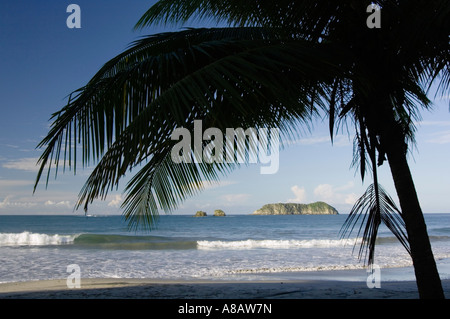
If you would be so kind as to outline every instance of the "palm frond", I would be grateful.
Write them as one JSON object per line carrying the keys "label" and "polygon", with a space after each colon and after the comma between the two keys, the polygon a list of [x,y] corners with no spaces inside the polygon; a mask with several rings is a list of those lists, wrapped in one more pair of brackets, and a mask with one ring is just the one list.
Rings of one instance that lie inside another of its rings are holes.
{"label": "palm frond", "polygon": [[217,179],[217,173],[227,172],[224,166],[182,166],[183,170],[167,159],[174,142],[170,138],[173,131],[180,126],[192,129],[195,120],[202,120],[207,127],[229,128],[245,127],[278,127],[284,135],[294,134],[296,130],[293,123],[308,122],[313,113],[309,107],[324,95],[323,88],[337,70],[332,60],[337,55],[326,47],[318,49],[307,43],[270,38],[268,31],[255,28],[231,28],[227,29],[190,29],[180,33],[155,35],[138,40],[125,52],[108,62],[87,84],[72,95],[68,105],[54,115],[54,122],[49,133],[38,146],[46,147],[39,161],[41,166],[36,181],[36,186],[44,170],[48,167],[47,182],[53,165],[57,174],[59,164],[76,167],[78,143],[81,145],[81,155],[83,166],[90,161],[99,161],[80,193],[77,207],[84,205],[85,210],[95,198],[105,198],[110,190],[118,186],[120,180],[129,171],[143,164],[143,168],[127,187],[129,194],[125,206],[127,216],[135,216],[134,221],[141,220],[147,225],[152,225],[153,217],[158,214],[156,202],[165,211],[176,208],[179,201],[201,189],[200,180]]}
{"label": "palm frond", "polygon": [[350,236],[356,226],[359,224],[359,229],[357,234],[357,238],[361,238],[361,243],[359,251],[359,259],[364,258],[368,264],[373,264],[375,255],[375,246],[379,227],[382,222],[395,236],[410,254],[407,233],[406,235],[405,226],[401,213],[390,196],[385,191],[381,185],[371,184],[367,189],[365,193],[360,197],[351,210],[346,220],[341,229],[341,237]]}
{"label": "palm frond", "polygon": [[305,0],[300,1],[286,0],[276,1],[262,0],[249,0],[244,2],[239,0],[197,0],[193,1],[181,0],[161,0],[152,6],[139,20],[134,28],[142,28],[159,23],[167,24],[172,23],[184,23],[192,19],[202,20],[207,19],[212,19],[218,22],[225,22],[232,26],[252,26],[278,28],[279,32],[301,35],[306,39],[315,40],[325,36],[332,22],[338,21],[350,11],[346,9],[350,4],[345,2]]}

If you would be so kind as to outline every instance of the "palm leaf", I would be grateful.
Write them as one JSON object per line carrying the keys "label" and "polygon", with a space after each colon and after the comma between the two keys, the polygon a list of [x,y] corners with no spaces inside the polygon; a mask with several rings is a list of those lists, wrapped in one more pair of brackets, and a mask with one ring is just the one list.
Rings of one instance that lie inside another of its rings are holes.
{"label": "palm leaf", "polygon": [[309,37],[315,34],[322,35],[335,16],[346,11],[342,8],[346,5],[335,1],[324,1],[304,0],[300,1],[286,0],[277,1],[259,0],[249,0],[244,2],[239,0],[196,0],[192,1],[184,0],[161,0],[152,6],[141,18],[136,25],[136,28],[142,28],[157,23],[184,23],[191,19],[212,19],[218,21],[224,21],[231,25],[238,26],[252,26],[281,27],[290,30],[294,28],[298,30],[303,28],[303,33]]}
{"label": "palm leaf", "polygon": [[[41,167],[36,181],[37,185],[45,167],[48,167],[47,180],[53,163],[56,168],[56,173],[61,162],[76,167],[77,157],[77,143],[81,144],[82,164],[100,160],[80,192],[77,208],[84,204],[85,210],[95,198],[105,198],[110,190],[118,186],[120,180],[130,170],[144,163],[143,168],[127,187],[129,194],[125,202],[125,215],[136,221],[142,220],[145,225],[151,225],[158,213],[156,202],[165,212],[175,208],[179,202],[202,188],[201,181],[216,180],[219,175],[233,169],[232,164],[227,168],[222,165],[177,166],[167,159],[174,142],[170,140],[171,133],[178,127],[192,128],[194,120],[203,120],[205,127],[217,127],[223,131],[228,127],[279,127],[285,136],[295,133],[295,123],[307,122],[312,115],[309,104],[319,101],[323,93],[323,87],[337,69],[332,63],[331,54],[328,48],[318,49],[306,43],[276,39],[266,40],[271,32],[260,29],[231,28],[227,29],[191,29],[179,33],[150,36],[136,42],[125,52],[107,63],[91,80],[87,85],[74,93],[69,100],[69,104],[54,115],[54,122],[48,135],[39,146],[46,148],[40,159]],[[65,155],[60,159],[61,151]]]}
{"label": "palm leaf", "polygon": [[365,258],[368,264],[373,264],[375,253],[375,246],[379,227],[381,223],[385,224],[387,227],[396,237],[409,253],[410,252],[407,235],[405,231],[405,225],[400,211],[391,198],[380,185],[375,184],[371,184],[366,191],[358,200],[354,205],[341,229],[341,237],[350,236],[356,226],[359,224],[359,229],[357,234],[357,238],[361,238],[361,243],[359,251],[359,259]]}

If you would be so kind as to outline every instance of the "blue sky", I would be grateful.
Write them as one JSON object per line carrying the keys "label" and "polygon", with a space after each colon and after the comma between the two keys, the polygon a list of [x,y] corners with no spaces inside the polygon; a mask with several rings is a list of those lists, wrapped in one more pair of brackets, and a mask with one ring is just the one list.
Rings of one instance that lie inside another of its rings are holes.
{"label": "blue sky", "polygon": [[[68,172],[51,181],[47,189],[41,184],[36,193],[32,192],[37,170],[36,162],[42,151],[35,148],[47,132],[51,114],[63,106],[69,93],[85,84],[103,64],[125,49],[132,42],[140,36],[182,28],[158,26],[139,31],[132,30],[135,23],[154,1],[126,1],[122,0],[70,1],[53,0],[41,1],[22,0],[0,2],[0,183],[0,214],[72,214],[77,195],[89,173],[89,169],[78,171],[76,176]],[[201,194],[184,202],[174,214],[194,214],[196,210],[204,210],[210,213],[219,208],[230,214],[249,214],[266,203],[283,202],[301,202],[306,203],[322,200],[334,206],[342,213],[347,213],[356,199],[362,194],[370,182],[370,177],[362,184],[357,169],[349,167],[352,161],[352,137],[345,134],[337,137],[334,146],[330,142],[327,125],[318,120],[312,132],[303,135],[280,153],[280,164],[278,172],[272,175],[261,175],[257,164],[236,170],[216,185],[208,185]],[[422,122],[418,124],[417,147],[411,151],[410,164],[424,213],[450,213],[450,119],[448,97],[436,99],[434,112],[424,112]],[[120,214],[119,206],[123,197],[122,190],[126,183],[122,183],[121,189],[110,194],[106,200],[93,202],[89,214]],[[70,3],[77,3],[81,9],[81,29],[69,29],[66,25],[67,14],[66,9]],[[388,165],[380,168],[380,181],[392,196],[396,198]]]}

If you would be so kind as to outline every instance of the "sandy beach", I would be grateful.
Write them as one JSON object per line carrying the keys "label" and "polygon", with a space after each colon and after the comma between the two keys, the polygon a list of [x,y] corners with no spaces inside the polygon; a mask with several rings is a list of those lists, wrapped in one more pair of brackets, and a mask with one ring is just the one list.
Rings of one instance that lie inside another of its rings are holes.
{"label": "sandy beach", "polygon": [[[68,289],[66,280],[52,280],[6,283],[0,284],[0,299],[7,299],[418,299],[416,284],[412,281],[382,282],[380,288],[368,288],[366,282],[334,281],[330,280],[305,280],[281,282],[277,281],[176,281],[163,281],[140,279],[90,279],[81,279],[81,287]],[[450,280],[444,280],[443,284],[446,296],[450,296]]]}

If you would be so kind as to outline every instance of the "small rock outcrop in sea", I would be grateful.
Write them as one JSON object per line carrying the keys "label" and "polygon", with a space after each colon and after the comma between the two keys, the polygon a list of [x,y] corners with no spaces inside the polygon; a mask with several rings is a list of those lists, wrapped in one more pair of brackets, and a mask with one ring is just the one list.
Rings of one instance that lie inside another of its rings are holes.
{"label": "small rock outcrop in sea", "polygon": [[337,215],[338,211],[333,207],[324,202],[317,202],[309,204],[286,203],[266,204],[261,208],[253,212],[253,215]]}
{"label": "small rock outcrop in sea", "polygon": [[207,216],[207,213],[203,211],[197,211],[195,215],[193,216],[196,217],[203,217]]}
{"label": "small rock outcrop in sea", "polygon": [[214,215],[212,216],[226,216],[225,212],[222,210],[219,209],[214,211]]}

